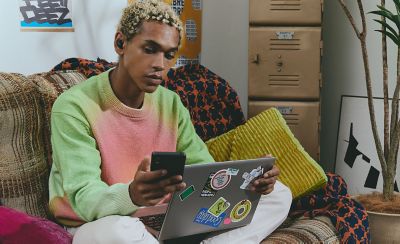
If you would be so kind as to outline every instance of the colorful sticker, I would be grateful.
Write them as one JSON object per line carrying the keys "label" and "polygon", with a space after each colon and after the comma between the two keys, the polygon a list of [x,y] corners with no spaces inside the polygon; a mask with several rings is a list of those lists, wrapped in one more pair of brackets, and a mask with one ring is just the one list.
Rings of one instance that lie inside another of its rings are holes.
{"label": "colorful sticker", "polygon": [[231,224],[232,222],[230,218],[228,217],[224,219],[224,224],[227,225]]}
{"label": "colorful sticker", "polygon": [[220,170],[214,174],[211,180],[211,188],[215,190],[220,190],[226,187],[229,183],[231,179],[231,175],[229,174],[228,173],[226,169],[221,169],[223,170]]}
{"label": "colorful sticker", "polygon": [[236,176],[238,174],[239,170],[240,169],[228,168],[227,171],[228,174],[232,176]]}
{"label": "colorful sticker", "polygon": [[209,213],[208,212],[207,208],[201,208],[197,215],[196,216],[193,222],[209,226],[216,228],[221,224],[226,214],[227,213],[223,213],[218,217],[216,217]]}
{"label": "colorful sticker", "polygon": [[243,172],[242,178],[245,180],[240,187],[240,189],[250,190],[250,186],[249,185],[251,181],[260,176],[263,174],[264,170],[260,165],[258,168],[254,169],[249,173],[245,172],[244,174]]}
{"label": "colorful sticker", "polygon": [[238,222],[243,220],[249,213],[251,209],[252,204],[251,203],[249,200],[242,200],[242,201],[236,204],[231,211],[230,216],[231,221],[234,222]]}
{"label": "colorful sticker", "polygon": [[211,173],[208,178],[206,183],[202,191],[201,192],[200,196],[203,197],[214,197],[217,191],[211,188],[211,180],[214,174],[215,173]]}
{"label": "colorful sticker", "polygon": [[208,210],[208,212],[215,216],[215,217],[219,217],[225,210],[229,208],[230,204],[227,200],[222,197],[220,197]]}
{"label": "colorful sticker", "polygon": [[179,196],[181,200],[182,201],[183,201],[191,195],[195,190],[195,189],[194,185],[192,185],[186,189],[181,193],[180,192]]}

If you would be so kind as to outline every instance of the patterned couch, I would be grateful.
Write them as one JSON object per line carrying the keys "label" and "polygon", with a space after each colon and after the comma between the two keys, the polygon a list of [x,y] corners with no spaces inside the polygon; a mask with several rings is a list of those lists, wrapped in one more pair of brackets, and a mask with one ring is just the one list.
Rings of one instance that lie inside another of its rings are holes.
{"label": "patterned couch", "polygon": [[[54,101],[62,92],[74,85],[83,81],[89,76],[95,73],[77,69],[70,71],[65,71],[67,64],[62,62],[63,70],[36,74],[28,76],[12,73],[0,73],[0,201],[6,207],[15,209],[36,217],[52,220],[47,208],[48,196],[47,180],[52,161],[51,154],[49,119],[51,108]],[[228,83],[201,66],[187,66],[182,71],[195,70],[202,73],[194,75],[186,72],[171,71],[169,75],[170,79],[163,84],[181,95],[182,100],[189,109],[197,131],[204,141],[224,133],[245,122],[240,107],[237,95]],[[302,211],[294,208],[295,218],[290,218],[263,243],[339,243],[344,240],[338,231],[339,221],[333,224],[331,216],[324,214],[309,214],[311,211]],[[204,91],[199,95],[196,91],[188,92],[191,88],[202,85],[197,83],[193,84],[196,79],[206,86],[199,89]],[[106,63],[101,64],[99,59],[94,70],[100,72],[105,68]],[[0,223],[0,243],[2,239],[2,227]],[[198,105],[190,107],[191,102]],[[63,238],[67,242],[71,242],[68,238]],[[172,78],[179,81],[173,83]],[[214,109],[219,113],[212,113]],[[224,94],[222,97],[216,94]],[[304,206],[303,202],[299,205]]]}

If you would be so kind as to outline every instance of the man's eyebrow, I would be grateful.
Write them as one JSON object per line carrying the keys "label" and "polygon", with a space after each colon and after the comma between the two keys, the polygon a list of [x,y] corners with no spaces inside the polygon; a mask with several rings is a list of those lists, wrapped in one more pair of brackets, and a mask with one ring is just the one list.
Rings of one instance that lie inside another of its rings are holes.
{"label": "man's eyebrow", "polygon": [[[145,43],[148,45],[154,46],[160,49],[162,49],[162,46],[158,43],[152,40],[145,40]],[[173,51],[177,51],[178,49],[178,47],[174,47],[168,50],[169,52]]]}

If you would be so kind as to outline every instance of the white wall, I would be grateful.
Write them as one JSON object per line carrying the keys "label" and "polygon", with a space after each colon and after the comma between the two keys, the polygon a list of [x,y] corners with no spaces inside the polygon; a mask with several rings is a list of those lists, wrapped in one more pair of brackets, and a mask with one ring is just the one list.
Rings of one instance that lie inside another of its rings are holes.
{"label": "white wall", "polygon": [[[324,1],[324,11],[323,34],[324,45],[323,56],[323,77],[321,127],[322,125],[321,138],[321,162],[326,169],[333,170],[335,160],[341,96],[348,95],[366,96],[365,79],[360,46],[359,42],[352,29],[337,0]],[[372,75],[374,96],[382,97],[381,46],[381,35],[373,30],[381,28],[372,20],[375,16],[371,14],[367,14],[368,22],[368,31],[367,31],[370,66]],[[376,9],[376,5],[380,4],[380,0],[363,1],[366,13]],[[389,39],[389,63],[395,63],[397,50]],[[359,21],[358,8],[355,1],[347,1],[351,10],[355,15],[355,19]],[[394,72],[392,69],[389,80],[391,92],[395,83],[394,76]],[[388,9],[394,9],[394,5],[388,5]]]}
{"label": "white wall", "polygon": [[121,9],[127,4],[126,0],[86,0],[82,1],[72,1],[72,8],[73,24],[75,28],[75,32],[61,32],[57,33],[37,32],[21,32],[19,26],[20,22],[19,1],[3,1],[0,11],[0,28],[2,35],[0,39],[0,55],[2,59],[0,63],[0,71],[5,72],[17,72],[27,74],[47,71],[63,60],[70,57],[82,57],[92,59],[99,57],[103,58],[109,61],[116,61],[117,57],[113,49],[113,42],[115,30],[119,20]]}
{"label": "white wall", "polygon": [[248,1],[242,0],[203,0],[203,9],[202,52],[201,63],[212,71],[228,81],[238,93],[244,114],[247,116],[248,92],[248,69],[247,65],[248,53],[248,14],[249,10]]}

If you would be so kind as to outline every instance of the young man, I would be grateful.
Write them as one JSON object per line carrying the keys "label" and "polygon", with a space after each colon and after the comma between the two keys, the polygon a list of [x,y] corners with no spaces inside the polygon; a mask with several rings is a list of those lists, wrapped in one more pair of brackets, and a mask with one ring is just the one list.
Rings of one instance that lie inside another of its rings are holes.
{"label": "young man", "polygon": [[[63,93],[54,104],[51,117],[53,154],[53,165],[49,181],[50,197],[50,209],[58,221],[67,227],[70,232],[74,234],[74,243],[157,243],[156,239],[147,231],[138,218],[129,217],[140,206],[148,206],[167,201],[171,193],[185,189],[185,184],[180,175],[161,180],[159,179],[167,173],[161,170],[150,172],[150,154],[154,151],[181,151],[186,153],[188,164],[200,163],[213,161],[205,145],[195,132],[188,112],[182,104],[178,95],[160,86],[162,78],[171,66],[179,46],[182,34],[182,25],[179,19],[169,6],[157,0],[135,1],[124,10],[115,36],[114,47],[119,57],[119,62],[116,68],[91,78]],[[270,194],[262,198],[253,221],[250,225],[206,238],[203,243],[239,242],[248,241],[259,242],[281,224],[287,214],[291,200],[290,190],[275,180],[279,172],[275,167],[255,183],[252,189],[262,194]]]}

